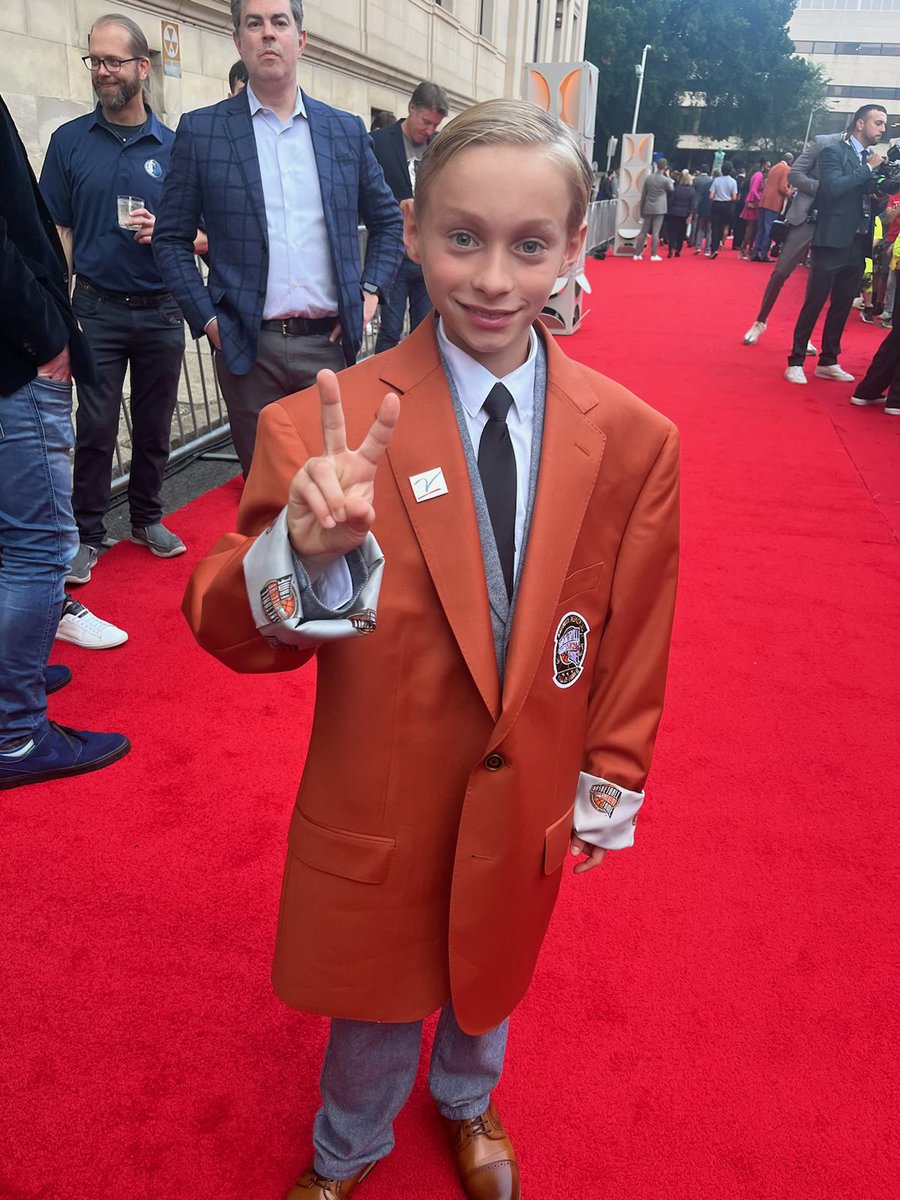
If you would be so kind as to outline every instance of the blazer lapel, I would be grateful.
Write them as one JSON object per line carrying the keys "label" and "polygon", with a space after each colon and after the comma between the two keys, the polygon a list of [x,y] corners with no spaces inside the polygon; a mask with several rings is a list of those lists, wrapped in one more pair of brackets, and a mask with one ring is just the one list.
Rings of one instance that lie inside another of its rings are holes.
{"label": "blazer lapel", "polygon": [[575,543],[580,532],[586,507],[597,481],[607,436],[584,415],[597,403],[579,387],[578,377],[550,336],[546,334],[548,379],[540,469],[523,575],[517,597],[506,665],[501,714],[492,742],[498,744],[514,722],[531,687]]}
{"label": "blazer lapel", "polygon": [[[500,687],[493,639],[484,565],[466,461],[448,387],[440,361],[430,317],[405,342],[408,352],[397,367],[388,361],[381,379],[387,386],[402,393],[402,409],[398,433],[387,450],[387,458],[440,601],[469,670],[489,711],[496,721],[500,707]],[[441,470],[448,493],[418,501],[409,478]]]}
{"label": "blazer lapel", "polygon": [[246,93],[242,91],[228,110],[228,119],[225,123],[226,132],[232,147],[233,155],[242,176],[251,201],[251,206],[260,224],[263,240],[267,243],[268,235],[265,214],[265,203],[257,149]]}
{"label": "blazer lapel", "polygon": [[331,245],[339,245],[337,233],[333,220],[334,209],[332,165],[334,158],[332,122],[326,109],[320,108],[315,101],[300,90],[307,116],[319,182],[324,215]]}

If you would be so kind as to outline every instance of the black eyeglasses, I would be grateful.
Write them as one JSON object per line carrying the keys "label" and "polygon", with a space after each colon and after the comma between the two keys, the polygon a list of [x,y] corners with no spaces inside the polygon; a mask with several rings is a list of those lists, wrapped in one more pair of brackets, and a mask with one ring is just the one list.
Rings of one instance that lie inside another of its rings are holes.
{"label": "black eyeglasses", "polygon": [[99,58],[90,55],[81,57],[81,60],[87,69],[94,71],[98,70],[102,65],[109,73],[116,73],[126,64],[137,61],[141,61],[145,56],[140,56],[123,59],[115,58]]}

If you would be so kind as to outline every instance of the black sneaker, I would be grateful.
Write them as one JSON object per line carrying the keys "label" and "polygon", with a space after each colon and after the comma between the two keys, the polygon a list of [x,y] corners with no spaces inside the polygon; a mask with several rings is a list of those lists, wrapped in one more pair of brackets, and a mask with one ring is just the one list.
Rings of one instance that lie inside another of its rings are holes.
{"label": "black sneaker", "polygon": [[71,681],[72,677],[72,670],[63,664],[53,664],[46,667],[45,678],[45,690],[48,695],[61,689]]}
{"label": "black sneaker", "polygon": [[150,526],[142,528],[132,527],[130,540],[136,544],[146,546],[156,557],[169,558],[186,553],[186,547],[182,540],[164,526],[160,521]]}
{"label": "black sneaker", "polygon": [[33,746],[28,753],[20,757],[8,752],[0,752],[0,791],[17,787],[90,772],[100,769],[122,758],[130,749],[130,741],[122,734],[81,731],[48,722],[45,728],[36,734]]}

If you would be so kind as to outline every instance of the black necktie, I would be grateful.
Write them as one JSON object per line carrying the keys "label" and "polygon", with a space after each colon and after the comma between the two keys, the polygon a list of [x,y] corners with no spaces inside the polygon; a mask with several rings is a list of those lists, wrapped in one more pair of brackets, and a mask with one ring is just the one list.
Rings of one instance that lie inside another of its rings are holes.
{"label": "black necktie", "polygon": [[513,397],[503,384],[496,383],[482,406],[489,417],[481,436],[478,453],[478,465],[508,597],[512,597],[514,572],[516,497],[516,467],[514,451],[506,419]]}

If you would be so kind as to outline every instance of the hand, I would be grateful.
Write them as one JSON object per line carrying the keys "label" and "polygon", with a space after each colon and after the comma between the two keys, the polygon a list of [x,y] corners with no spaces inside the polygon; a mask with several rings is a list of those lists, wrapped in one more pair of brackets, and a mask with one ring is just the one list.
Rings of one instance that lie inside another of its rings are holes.
{"label": "hand", "polygon": [[373,318],[377,309],[379,301],[378,295],[373,293],[363,292],[364,305],[363,326],[363,332]]}
{"label": "hand", "polygon": [[37,376],[63,382],[71,381],[70,357],[68,343],[54,358],[38,367]]}
{"label": "hand", "polygon": [[585,853],[588,857],[575,865],[573,869],[573,874],[582,874],[599,866],[607,854],[607,850],[585,841],[579,837],[573,830],[570,846],[570,854],[576,857]]}
{"label": "hand", "polygon": [[210,342],[216,350],[221,351],[222,347],[217,318],[214,318],[206,327],[205,332]]}
{"label": "hand", "polygon": [[883,164],[884,160],[883,156],[876,154],[871,154],[866,161],[867,165],[874,171]]}
{"label": "hand", "polygon": [[317,375],[324,446],[323,455],[309,459],[293,478],[289,492],[287,520],[291,544],[313,579],[338,558],[359,546],[376,518],[373,506],[375,475],[399,420],[400,402],[396,393],[386,393],[374,422],[357,450],[348,449],[338,377],[332,371],[322,370]]}
{"label": "hand", "polygon": [[134,234],[135,241],[143,245],[150,245],[156,221],[155,215],[145,208],[139,208],[132,211],[129,217],[129,223],[137,227]]}

